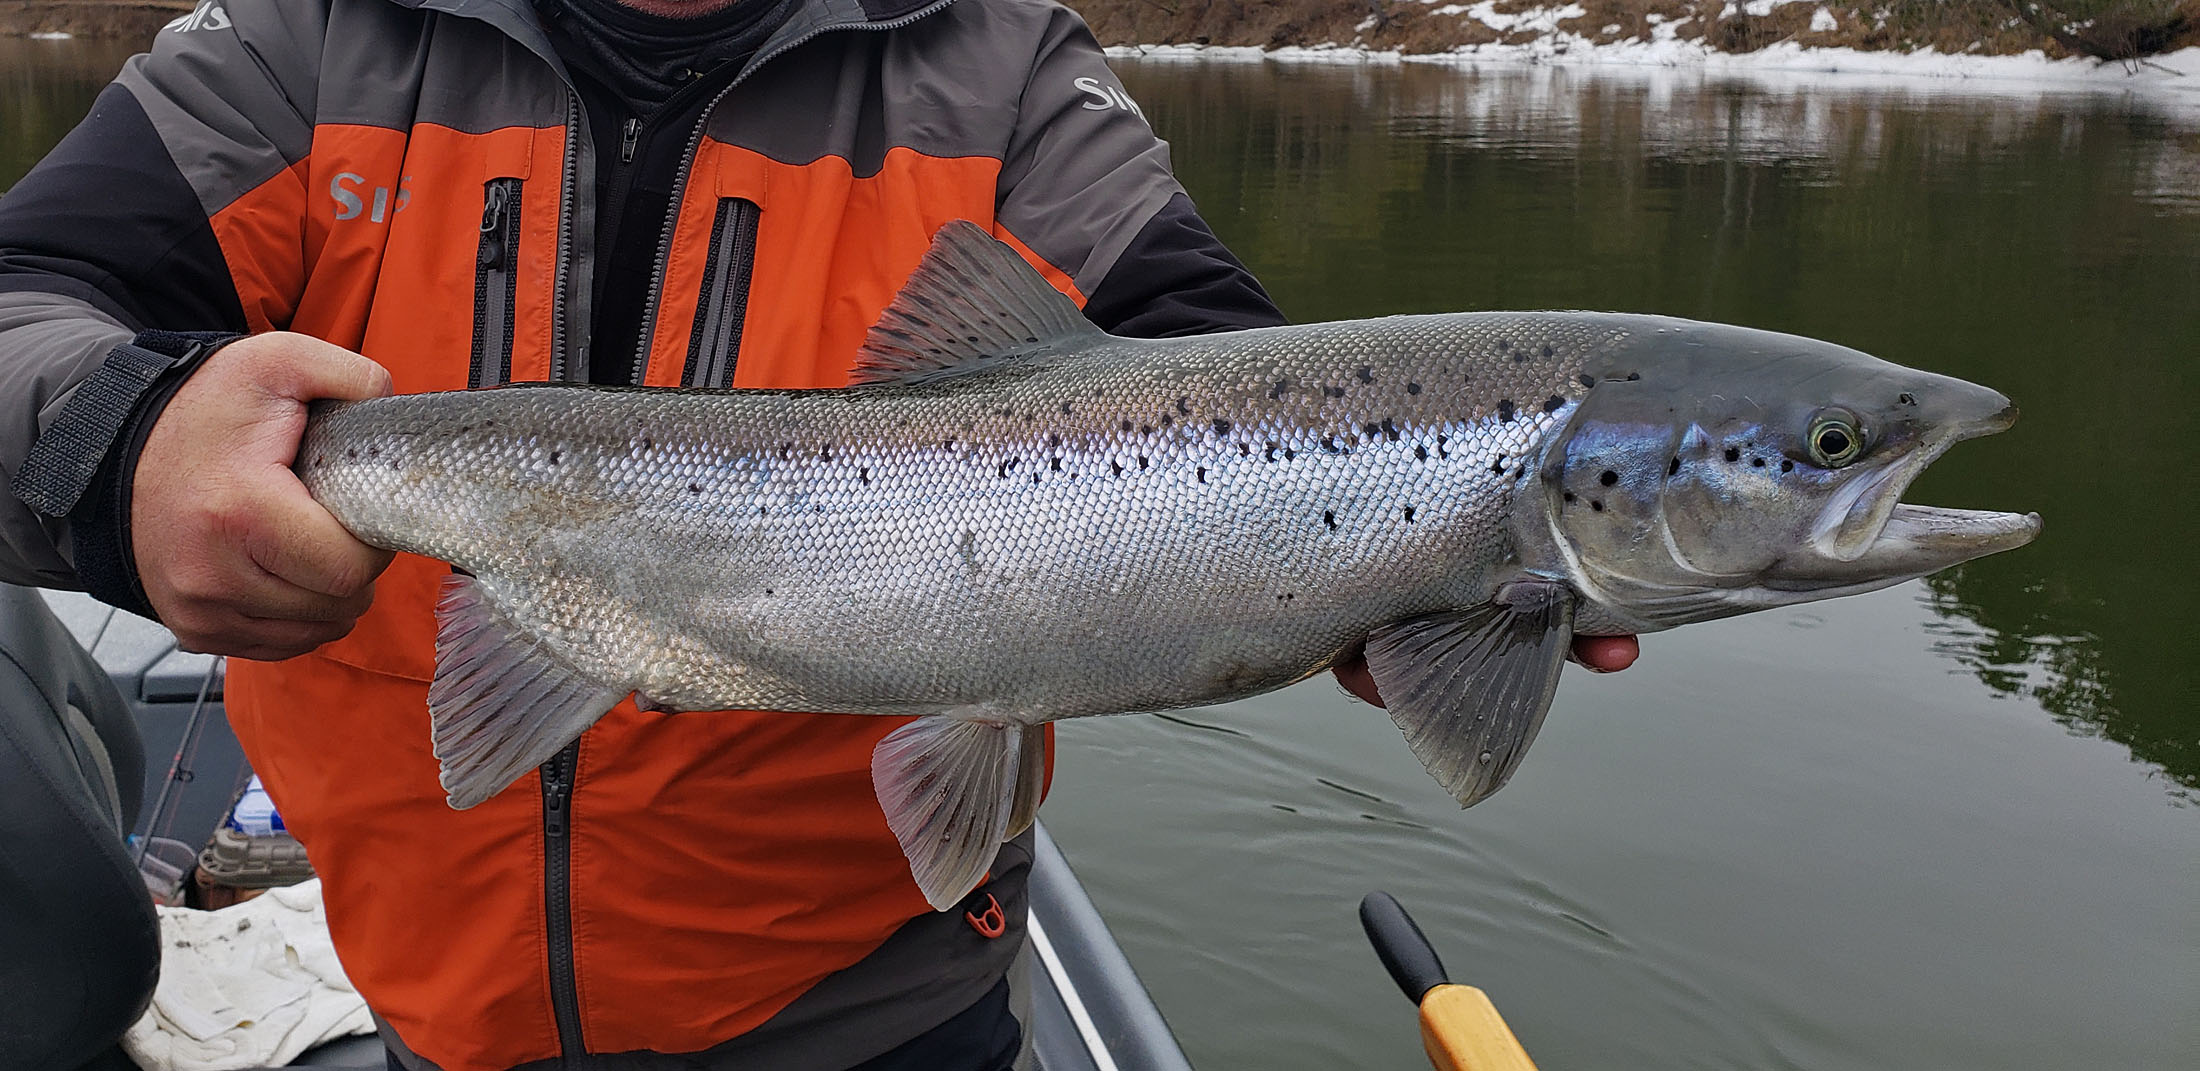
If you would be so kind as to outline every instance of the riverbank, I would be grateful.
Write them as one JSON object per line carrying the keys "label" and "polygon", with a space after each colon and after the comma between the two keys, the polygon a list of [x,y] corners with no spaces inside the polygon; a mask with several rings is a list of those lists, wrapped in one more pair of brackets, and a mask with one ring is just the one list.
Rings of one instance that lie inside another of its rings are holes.
{"label": "riverbank", "polygon": [[0,36],[112,38],[129,38],[148,41],[165,25],[194,11],[193,0],[0,0]]}
{"label": "riverbank", "polygon": [[[1184,45],[1254,47],[1265,50],[1346,48],[1411,55],[1524,50],[1562,53],[1587,48],[1679,46],[1701,53],[1747,54],[1781,45],[1810,50],[2012,56],[2036,52],[2049,60],[2077,56],[2136,59],[2200,46],[2200,0],[2034,0],[2030,17],[2019,17],[2005,0],[1535,0],[1277,0],[1265,4],[1226,0],[1071,0],[1106,46]],[[2092,17],[2062,15],[2057,7]]]}

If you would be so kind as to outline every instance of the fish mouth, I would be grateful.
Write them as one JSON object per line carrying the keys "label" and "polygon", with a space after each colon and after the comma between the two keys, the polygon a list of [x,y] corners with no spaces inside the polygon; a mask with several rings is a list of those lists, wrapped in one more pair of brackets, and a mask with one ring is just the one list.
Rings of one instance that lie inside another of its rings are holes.
{"label": "fish mouth", "polygon": [[1998,411],[1953,425],[1877,471],[1844,485],[1822,511],[1811,535],[1811,547],[1824,561],[1841,564],[1847,579],[1899,579],[1923,575],[1964,561],[2026,545],[2040,533],[2043,524],[2038,514],[1956,509],[1903,503],[1899,498],[1926,468],[1959,442],[2003,431],[2015,424],[2017,408],[2004,404]]}

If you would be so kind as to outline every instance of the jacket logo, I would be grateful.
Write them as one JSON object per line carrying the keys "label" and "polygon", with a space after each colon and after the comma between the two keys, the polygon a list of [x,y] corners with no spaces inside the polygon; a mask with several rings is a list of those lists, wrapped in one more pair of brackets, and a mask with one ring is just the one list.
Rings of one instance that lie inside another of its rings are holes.
{"label": "jacket logo", "polygon": [[1143,112],[1135,102],[1120,88],[1102,83],[1090,76],[1082,76],[1073,80],[1073,86],[1088,97],[1081,103],[1085,110],[1106,110],[1119,108],[1144,119]]}
{"label": "jacket logo", "polygon": [[201,0],[191,13],[169,22],[164,26],[164,30],[180,33],[203,29],[212,30],[229,29],[232,23],[224,8],[213,0]]}
{"label": "jacket logo", "polygon": [[329,194],[336,204],[334,220],[343,221],[358,218],[363,214],[373,223],[383,223],[394,211],[401,211],[409,204],[410,192],[406,185],[411,180],[408,175],[395,189],[385,186],[368,186],[366,176],[346,171],[338,174],[330,181]]}

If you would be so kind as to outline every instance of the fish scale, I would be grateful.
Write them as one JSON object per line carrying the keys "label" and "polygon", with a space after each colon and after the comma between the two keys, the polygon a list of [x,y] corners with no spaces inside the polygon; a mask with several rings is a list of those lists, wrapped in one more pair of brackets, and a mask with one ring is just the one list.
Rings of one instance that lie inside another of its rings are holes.
{"label": "fish scale", "polygon": [[[1875,586],[2029,539],[2037,518],[1889,511],[1902,483],[1954,439],[2006,426],[2007,401],[1987,390],[1802,338],[1656,317],[1589,313],[1456,313],[1274,328],[1181,339],[1133,341],[1100,334],[1007,248],[964,224],[943,234],[867,342],[855,387],[809,391],[671,391],[543,385],[372,400],[317,409],[297,464],[307,488],[364,542],[444,559],[463,569],[439,611],[438,671],[429,702],[453,805],[471,806],[555,752],[628,692],[653,708],[921,715],[882,743],[872,762],[883,808],[931,902],[949,904],[980,877],[993,847],[1036,806],[1038,722],[1228,701],[1299,680],[1362,648],[1413,750],[1464,804],[1496,790],[1535,735],[1572,634],[1654,628]],[[1791,463],[1845,434],[1878,440],[1872,466]],[[1740,550],[1766,548],[1746,569],[1709,569]]]}

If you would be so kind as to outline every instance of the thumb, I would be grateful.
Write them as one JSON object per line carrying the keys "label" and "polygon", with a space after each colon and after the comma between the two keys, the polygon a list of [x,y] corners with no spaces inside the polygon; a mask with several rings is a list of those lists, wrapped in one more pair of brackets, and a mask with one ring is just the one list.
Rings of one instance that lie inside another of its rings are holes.
{"label": "thumb", "polygon": [[271,396],[298,401],[323,399],[354,400],[384,396],[394,392],[389,372],[374,361],[342,347],[309,336],[285,332],[252,339],[262,366],[256,381]]}

